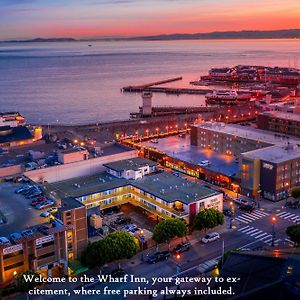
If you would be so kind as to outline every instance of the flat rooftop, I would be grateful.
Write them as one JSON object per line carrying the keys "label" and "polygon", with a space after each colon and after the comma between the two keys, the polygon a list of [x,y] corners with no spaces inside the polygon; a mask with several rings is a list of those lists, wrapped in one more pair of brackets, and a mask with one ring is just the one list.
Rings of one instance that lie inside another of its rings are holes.
{"label": "flat rooftop", "polygon": [[98,175],[77,178],[50,184],[49,189],[53,191],[63,198],[68,198],[62,200],[70,207],[78,207],[76,200],[69,197],[77,197],[84,196],[128,185],[131,185],[139,188],[149,193],[165,200],[165,201],[172,202],[179,200],[187,204],[195,201],[195,199],[200,199],[219,194],[216,191],[205,187],[200,184],[183,178],[177,177],[167,172],[155,173],[144,176],[142,179],[134,180],[119,179],[105,172],[97,174]]}
{"label": "flat rooftop", "polygon": [[263,160],[268,162],[277,163],[285,162],[286,161],[296,159],[300,157],[300,147],[294,146],[294,148],[292,147],[286,147],[280,146],[274,145],[276,146],[272,146],[264,148],[246,152],[242,154],[243,157],[253,159],[258,159]]}
{"label": "flat rooftop", "polygon": [[176,136],[172,136],[159,139],[157,144],[153,144],[149,141],[142,142],[142,145],[149,147],[156,148],[164,152],[171,157],[176,159],[181,160],[196,166],[203,160],[209,160],[211,164],[205,168],[205,169],[220,173],[227,176],[233,176],[237,173],[239,168],[238,163],[235,162],[235,158],[231,156],[218,153],[212,150],[203,149],[199,147],[190,144],[190,136],[188,135],[184,138]]}
{"label": "flat rooftop", "polygon": [[158,164],[155,162],[141,157],[137,157],[135,158],[117,161],[106,164],[104,164],[104,166],[115,171],[120,172],[126,170],[134,170],[136,171],[140,169],[140,168],[148,165],[152,166],[156,166]]}
{"label": "flat rooftop", "polygon": [[64,212],[62,211],[67,211],[71,209],[74,209],[79,208],[84,206],[84,204],[83,204],[75,199],[76,198],[70,197],[66,197],[68,198],[63,198],[61,202],[62,205],[61,206],[59,209],[59,211]]}
{"label": "flat rooftop", "polygon": [[147,192],[160,198],[170,202],[180,201],[186,204],[189,204],[198,200],[211,196],[219,194],[219,192],[205,187],[196,182],[190,181],[184,178],[178,177],[166,172],[155,174],[145,176],[141,179],[132,182],[132,185],[142,189]]}
{"label": "flat rooftop", "polygon": [[93,194],[97,192],[100,192],[119,187],[128,184],[128,181],[125,179],[121,179],[113,176],[105,172],[103,172],[90,176],[80,177],[58,182],[53,183],[49,184],[49,190],[53,191],[62,198],[73,197],[78,197]]}
{"label": "flat rooftop", "polygon": [[300,122],[300,114],[296,113],[292,113],[276,111],[272,111],[270,112],[266,112],[261,114],[263,115],[267,115],[273,118],[279,118],[285,120],[297,121]]}
{"label": "flat rooftop", "polygon": [[272,145],[286,145],[287,142],[294,143],[300,143],[300,139],[291,136],[280,134],[275,133],[268,131],[263,130],[244,126],[233,124],[228,124],[216,122],[207,122],[197,126],[204,129],[239,137],[251,140],[253,140]]}
{"label": "flat rooftop", "polygon": [[112,143],[114,144],[109,144],[111,145],[101,147],[101,149],[103,152],[102,156],[111,155],[117,154],[129,151],[133,151],[133,149],[129,147],[116,143]]}

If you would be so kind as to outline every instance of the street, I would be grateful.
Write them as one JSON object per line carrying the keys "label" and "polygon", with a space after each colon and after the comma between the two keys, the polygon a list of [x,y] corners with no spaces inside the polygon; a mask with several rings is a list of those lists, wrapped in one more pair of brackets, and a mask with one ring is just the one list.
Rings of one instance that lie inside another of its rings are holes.
{"label": "street", "polygon": [[[229,229],[230,221],[230,217],[225,217],[225,225],[215,231],[220,232],[221,237],[219,240],[206,244],[201,243],[201,239],[204,233],[194,235],[190,241],[192,245],[190,250],[181,254],[179,261],[173,256],[168,260],[154,264],[150,264],[141,261],[141,252],[131,259],[121,262],[122,268],[129,274],[139,277],[146,277],[149,281],[148,285],[136,282],[114,283],[109,284],[105,283],[91,284],[82,285],[84,289],[102,289],[108,285],[110,289],[129,290],[134,290],[139,287],[147,291],[152,289],[159,290],[163,289],[167,286],[174,289],[174,281],[168,283],[162,282],[152,286],[151,284],[151,277],[171,277],[175,276],[184,277],[199,277],[200,273],[197,269],[200,263],[213,259],[220,258],[222,254],[223,240],[224,242],[224,252],[234,249],[242,249],[245,251],[254,250],[258,251],[262,249],[276,249],[282,247],[292,247],[285,233],[286,227],[296,223],[300,218],[300,213],[299,209],[294,210],[284,209],[278,203],[264,202],[261,209],[250,213],[241,212],[236,205],[235,210],[235,218],[233,222],[233,228]],[[30,299],[54,299],[56,296],[30,296]],[[139,296],[128,295],[126,299],[149,299],[148,293],[145,297]],[[123,299],[122,295],[111,295],[105,295],[105,299]],[[82,286],[77,283],[72,285],[71,289],[79,290]],[[87,295],[76,295],[76,299],[86,299]],[[99,295],[89,295],[88,297],[92,299],[99,299]],[[276,218],[274,224],[274,240],[273,237],[273,226],[272,217]],[[155,251],[152,248],[151,251],[147,250],[144,254]],[[95,271],[94,276],[98,275],[100,271]],[[272,238],[274,241],[274,247],[272,247]],[[178,275],[178,265],[181,269]],[[53,284],[50,288],[54,288]]]}

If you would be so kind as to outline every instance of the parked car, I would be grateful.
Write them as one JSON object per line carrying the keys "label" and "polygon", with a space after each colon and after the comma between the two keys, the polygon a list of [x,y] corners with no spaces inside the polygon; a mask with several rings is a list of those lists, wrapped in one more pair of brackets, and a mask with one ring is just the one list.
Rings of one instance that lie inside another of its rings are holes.
{"label": "parked car", "polygon": [[27,194],[26,198],[31,199],[42,195],[44,193],[42,191],[37,189],[38,190],[34,191],[28,195]]}
{"label": "parked car", "polygon": [[177,254],[188,251],[189,250],[191,246],[190,242],[183,242],[185,243],[181,243],[176,246],[173,250],[174,253]]}
{"label": "parked car", "polygon": [[249,204],[248,200],[241,198],[233,198],[233,200],[236,204],[243,205],[241,204],[245,205],[248,205]]}
{"label": "parked car", "polygon": [[51,200],[47,200],[35,206],[35,208],[39,210],[52,206],[54,203],[55,202]]}
{"label": "parked car", "polygon": [[239,207],[240,210],[247,212],[253,212],[255,209],[255,207],[249,204],[241,204]]}
{"label": "parked car", "polygon": [[34,187],[30,185],[24,185],[26,186],[22,186],[16,189],[15,192],[16,193],[22,193],[22,194],[29,190],[30,189]]}
{"label": "parked car", "polygon": [[123,228],[124,231],[131,231],[136,229],[137,228],[138,228],[136,224],[127,224],[129,225],[125,225]]}
{"label": "parked car", "polygon": [[152,264],[156,263],[160,261],[167,260],[170,256],[170,252],[168,251],[161,251],[163,252],[157,251],[159,252],[156,252],[152,254],[147,256],[147,262]]}
{"label": "parked car", "polygon": [[10,239],[15,243],[16,243],[17,239],[21,238],[23,236],[19,233],[13,233],[10,235]]}
{"label": "parked car", "polygon": [[21,194],[25,195],[24,196],[28,195],[34,191],[35,189],[36,191],[36,187],[34,186],[28,186],[30,187],[26,189],[21,192]]}
{"label": "parked car", "polygon": [[201,241],[204,243],[206,243],[214,241],[220,238],[220,237],[219,233],[215,232],[210,232],[212,233],[208,233],[205,237],[203,237]]}
{"label": "parked car", "polygon": [[0,245],[3,245],[10,244],[10,241],[5,237],[0,237]]}
{"label": "parked car", "polygon": [[131,222],[131,218],[119,217],[115,220],[114,224],[115,223],[117,225],[125,225]]}
{"label": "parked car", "polygon": [[137,227],[129,230],[128,229],[128,233],[132,234],[133,235],[137,233],[139,230],[140,232],[140,228]]}
{"label": "parked car", "polygon": [[54,214],[58,212],[58,208],[57,207],[53,207],[47,210],[47,212],[51,213],[49,214]]}
{"label": "parked car", "polygon": [[33,235],[35,232],[35,230],[33,229],[28,229],[23,231],[22,231],[21,235],[24,236],[24,237]]}
{"label": "parked car", "polygon": [[40,216],[41,217],[46,218],[50,216],[51,215],[50,212],[46,211],[45,211],[41,213]]}
{"label": "parked car", "polygon": [[204,161],[200,161],[198,164],[199,166],[206,167],[210,165],[210,161],[208,160],[202,160]]}
{"label": "parked car", "polygon": [[47,198],[45,197],[41,197],[39,198],[38,198],[32,201],[31,204],[33,206],[35,206],[47,200]]}

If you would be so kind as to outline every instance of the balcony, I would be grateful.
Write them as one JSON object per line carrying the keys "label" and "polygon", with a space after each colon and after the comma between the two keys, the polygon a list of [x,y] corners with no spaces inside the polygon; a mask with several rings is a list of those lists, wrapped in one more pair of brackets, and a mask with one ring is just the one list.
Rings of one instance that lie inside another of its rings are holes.
{"label": "balcony", "polygon": [[137,196],[150,203],[171,213],[171,214],[175,215],[179,218],[181,218],[187,216],[188,216],[188,211],[187,213],[184,209],[182,210],[177,210],[169,206],[163,204],[159,202],[154,200],[151,198],[140,193],[136,191],[132,191],[131,193],[136,196]]}

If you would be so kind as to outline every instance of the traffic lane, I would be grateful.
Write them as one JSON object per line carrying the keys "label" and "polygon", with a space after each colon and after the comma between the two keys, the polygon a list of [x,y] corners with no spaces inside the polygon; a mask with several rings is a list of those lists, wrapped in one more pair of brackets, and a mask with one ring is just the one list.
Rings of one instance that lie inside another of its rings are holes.
{"label": "traffic lane", "polygon": [[[179,263],[185,277],[186,276],[200,276],[197,268],[199,264],[211,259],[217,258],[222,255],[222,250],[223,238],[225,242],[225,251],[242,247],[242,246],[249,247],[248,245],[251,241],[243,236],[236,235],[236,231],[232,231],[221,235],[221,239],[204,245],[199,241],[195,244],[192,247],[189,251],[182,254],[182,263]],[[154,264],[142,263],[138,265],[133,265],[126,268],[125,269],[128,274],[132,274],[139,277],[146,277],[151,283],[151,277],[171,277],[176,274],[178,261],[173,258],[172,259]],[[113,283],[109,284],[105,283],[100,283],[90,286],[89,289],[102,289],[106,286],[108,286],[112,289],[121,289],[119,290],[137,289],[142,284],[138,282],[134,283]],[[172,287],[173,283],[164,283],[166,282],[153,286],[151,285],[143,286],[149,289],[153,288],[157,289],[161,289],[168,285]],[[123,296],[109,295],[104,297],[107,299],[123,299]],[[37,296],[33,299],[41,299],[45,298],[50,300],[55,299],[55,296]],[[87,295],[78,295],[75,299],[86,299]],[[89,299],[99,299],[99,295],[89,295]],[[149,299],[149,296],[145,296],[145,299]],[[144,297],[140,297],[137,299],[144,299]],[[84,285],[87,289],[89,285]],[[97,276],[98,272],[93,275]],[[131,300],[135,298],[127,298]]]}

